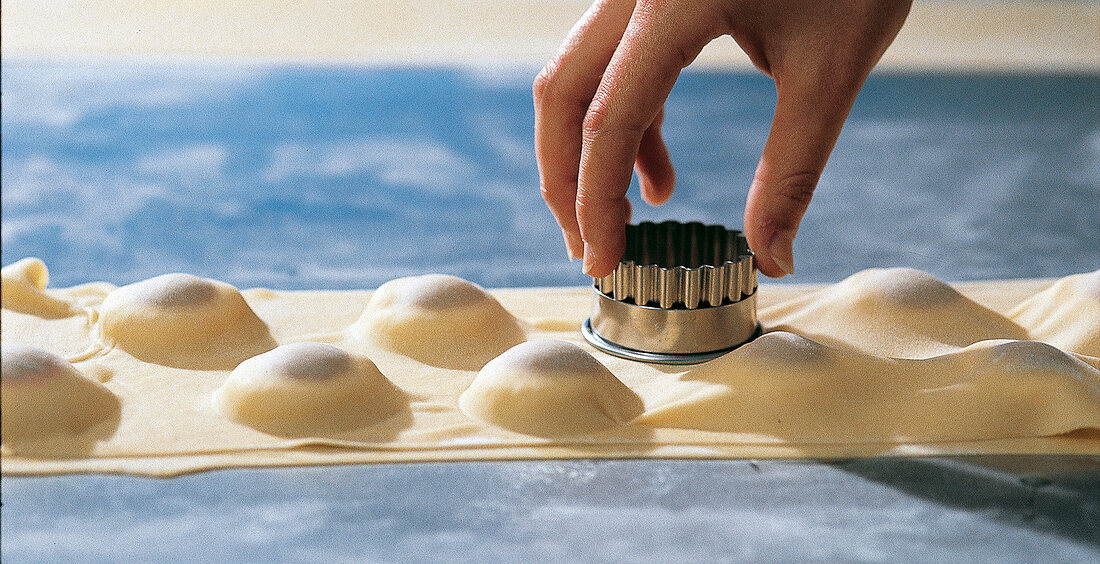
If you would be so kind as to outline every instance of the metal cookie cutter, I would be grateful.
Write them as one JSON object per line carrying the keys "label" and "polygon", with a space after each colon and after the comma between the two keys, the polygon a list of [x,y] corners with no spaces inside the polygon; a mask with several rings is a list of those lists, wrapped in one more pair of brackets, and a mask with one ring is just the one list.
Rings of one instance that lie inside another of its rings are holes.
{"label": "metal cookie cutter", "polygon": [[757,275],[753,255],[742,232],[721,226],[668,221],[659,224],[648,222],[627,226],[625,252],[616,270],[606,277],[594,279],[594,304],[592,316],[582,324],[582,333],[592,345],[612,355],[639,361],[668,364],[687,364],[703,362],[720,356],[753,339],[761,333],[756,314]]}

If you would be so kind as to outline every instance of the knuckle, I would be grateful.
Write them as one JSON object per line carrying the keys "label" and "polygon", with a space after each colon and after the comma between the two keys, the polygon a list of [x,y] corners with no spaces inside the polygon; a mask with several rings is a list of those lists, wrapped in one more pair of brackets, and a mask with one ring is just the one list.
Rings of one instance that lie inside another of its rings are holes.
{"label": "knuckle", "polygon": [[677,45],[675,52],[677,58],[678,66],[681,69],[685,68],[690,65],[693,60],[697,56],[697,52],[684,45]]}
{"label": "knuckle", "polygon": [[[540,193],[544,201],[548,204],[553,207],[566,201],[568,197],[568,195],[562,191],[549,188],[545,185],[541,185],[540,188]],[[570,197],[568,201],[573,201]]]}
{"label": "knuckle", "polygon": [[592,192],[581,187],[578,191],[576,199],[576,206],[579,215],[584,210],[590,209],[591,206],[594,202],[594,197]]}
{"label": "knuckle", "polygon": [[793,174],[787,175],[781,178],[775,183],[776,189],[773,193],[777,196],[804,208],[808,206],[811,200],[821,175],[819,172],[800,172]]}
{"label": "knuckle", "polygon": [[598,136],[612,133],[618,139],[640,139],[649,124],[638,124],[632,123],[627,119],[623,119],[614,112],[607,103],[599,100],[594,100],[586,112],[582,125],[582,133],[585,139],[592,139]]}
{"label": "knuckle", "polygon": [[540,188],[540,193],[543,199],[546,203],[551,204],[556,201],[556,197],[554,192],[550,190],[543,184]]}
{"label": "knuckle", "polygon": [[593,136],[606,128],[609,121],[609,115],[608,110],[602,103],[594,101],[586,113],[582,125],[582,130],[585,136],[589,137]]}
{"label": "knuckle", "polygon": [[576,217],[578,206],[579,191],[569,189],[564,186],[546,186],[544,185],[540,187],[540,193],[542,198],[555,217],[562,221],[569,221],[569,218]]}
{"label": "knuckle", "polygon": [[591,191],[587,191],[582,188],[578,192],[575,205],[576,213],[582,223],[588,222],[592,217],[597,215],[603,201],[602,197],[598,193]]}
{"label": "knuckle", "polygon": [[534,79],[532,90],[534,101],[536,105],[541,105],[546,98],[550,85],[551,78],[543,71]]}
{"label": "knuckle", "polygon": [[605,214],[617,206],[622,204],[615,199],[610,199],[604,194],[598,190],[585,190],[582,188],[578,190],[575,201],[576,211],[579,216],[588,218]]}
{"label": "knuckle", "polygon": [[548,63],[536,77],[533,83],[532,90],[535,103],[540,105],[550,98],[553,89],[556,87],[558,82],[556,66],[552,63]]}
{"label": "knuckle", "polygon": [[602,232],[607,228],[621,222],[625,224],[631,213],[630,202],[625,198],[609,198],[595,191],[586,193],[582,190],[578,194],[575,205],[575,213],[582,235],[589,236],[594,232],[598,233]]}

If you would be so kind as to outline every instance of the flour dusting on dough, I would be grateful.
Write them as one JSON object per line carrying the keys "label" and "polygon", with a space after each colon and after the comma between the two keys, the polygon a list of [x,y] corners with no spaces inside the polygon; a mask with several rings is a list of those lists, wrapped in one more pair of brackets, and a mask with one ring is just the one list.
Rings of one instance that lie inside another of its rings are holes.
{"label": "flour dusting on dough", "polygon": [[85,376],[64,359],[43,350],[18,344],[3,344],[1,353],[2,403],[0,407],[0,433],[4,447],[15,451],[48,455],[59,449],[64,456],[91,448],[92,443],[110,436],[118,425],[120,406],[118,398],[102,384]]}
{"label": "flour dusting on dough", "polygon": [[49,279],[47,266],[38,258],[25,258],[2,269],[0,276],[0,297],[2,308],[47,318],[61,318],[78,314],[79,310],[69,303],[46,294],[45,290]]}
{"label": "flour dusting on dough", "polygon": [[721,432],[744,432],[794,443],[853,441],[883,442],[980,440],[1012,436],[1044,436],[1085,428],[1100,428],[1100,371],[1045,343],[1026,341],[985,341],[946,355],[920,360],[891,359],[870,355],[851,348],[828,347],[791,333],[771,332],[723,357],[689,370],[681,379],[695,390],[663,405],[652,405],[638,423]]}
{"label": "flour dusting on dough", "polygon": [[[211,468],[300,464],[588,457],[818,457],[933,454],[1100,454],[1100,359],[1098,353],[1100,273],[1071,276],[1052,284],[1044,281],[966,283],[965,294],[927,274],[909,269],[870,270],[827,287],[760,286],[759,319],[769,333],[721,358],[702,365],[670,367],[644,364],[606,355],[586,344],[578,328],[591,311],[592,288],[487,290],[457,277],[432,275],[394,280],[375,291],[239,291],[227,284],[186,275],[168,275],[118,289],[106,283],[45,290],[45,266],[31,259],[4,268],[5,280],[22,284],[11,303],[6,292],[0,334],[4,344],[3,473],[10,474],[105,471],[165,476]],[[34,305],[40,294],[74,308],[71,317]]]}
{"label": "flour dusting on dough", "polygon": [[429,365],[449,369],[478,370],[490,360],[526,339],[526,332],[517,319],[480,286],[454,276],[432,274],[395,280],[385,283],[375,292],[358,322],[351,327],[350,332],[358,338],[373,341],[384,347]]}
{"label": "flour dusting on dough", "polygon": [[106,344],[115,346],[146,362],[182,368],[207,369],[231,369],[243,360],[274,348],[275,344],[265,325],[247,304],[237,289],[226,283],[185,274],[167,274],[116,289],[103,300],[99,317],[100,335]]}
{"label": "flour dusting on dough", "polygon": [[459,398],[459,406],[469,416],[521,433],[546,437],[563,437],[596,433],[628,423],[643,412],[644,406],[640,398],[586,351],[578,346],[564,341],[539,339],[517,345],[483,367],[472,384]]}
{"label": "flour dusting on dough", "polygon": [[1028,329],[1034,338],[1051,344],[1064,350],[1094,357],[1100,357],[1100,270],[1074,275],[1060,280],[1044,291],[1023,302],[1009,313],[1009,317]]}
{"label": "flour dusting on dough", "polygon": [[404,394],[380,373],[376,365],[368,357],[349,353],[329,344],[302,342],[282,346],[241,363],[218,390],[214,392],[212,400],[217,410],[233,421],[280,436],[309,436],[346,431],[376,424],[408,409],[408,401]]}
{"label": "flour dusting on dough", "polygon": [[895,358],[925,358],[943,354],[982,341],[993,339],[1029,339],[1026,330],[999,314],[965,297],[946,283],[924,272],[907,268],[864,270],[812,296],[760,312],[776,319],[769,329],[794,332],[824,344],[853,346],[869,354]]}

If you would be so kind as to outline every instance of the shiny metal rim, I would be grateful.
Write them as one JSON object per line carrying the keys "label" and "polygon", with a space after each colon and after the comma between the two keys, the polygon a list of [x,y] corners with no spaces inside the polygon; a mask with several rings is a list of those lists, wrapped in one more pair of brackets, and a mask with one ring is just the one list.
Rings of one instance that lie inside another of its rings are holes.
{"label": "shiny metal rim", "polygon": [[582,324],[581,331],[586,340],[593,346],[611,355],[626,359],[650,363],[668,364],[677,365],[702,363],[720,357],[753,340],[762,334],[762,328],[758,323],[755,330],[748,339],[731,347],[709,352],[697,353],[657,353],[638,350],[622,346],[607,340],[596,334],[592,327],[590,317]]}

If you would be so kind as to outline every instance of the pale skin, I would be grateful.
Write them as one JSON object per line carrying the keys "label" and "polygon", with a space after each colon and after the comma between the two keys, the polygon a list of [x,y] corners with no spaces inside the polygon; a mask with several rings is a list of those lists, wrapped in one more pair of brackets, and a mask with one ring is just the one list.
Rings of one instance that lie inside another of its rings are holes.
{"label": "pale skin", "polygon": [[768,137],[750,187],[744,215],[744,229],[761,273],[777,278],[794,272],[793,240],[848,113],[867,76],[897,34],[908,13],[912,0],[807,1],[803,0],[596,0],[567,36],[559,50],[535,80],[535,142],[542,194],[562,229],[569,256],[583,259],[583,272],[599,278],[610,273],[622,255],[631,208],[626,194],[633,171],[638,175],[642,198],[654,206],[671,198],[676,178],[661,132],[664,103],[682,69],[692,62],[707,43],[723,35],[731,35],[759,70],[776,81],[777,105]]}

